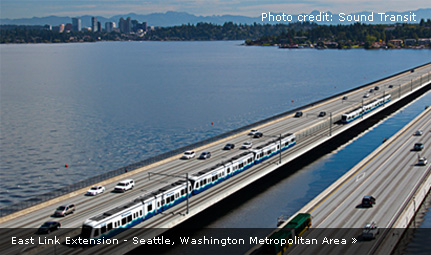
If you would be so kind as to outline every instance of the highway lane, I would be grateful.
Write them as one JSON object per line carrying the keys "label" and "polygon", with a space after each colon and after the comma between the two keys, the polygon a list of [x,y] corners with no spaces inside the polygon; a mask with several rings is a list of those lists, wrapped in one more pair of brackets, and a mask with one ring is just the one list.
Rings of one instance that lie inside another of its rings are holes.
{"label": "highway lane", "polygon": [[[306,211],[312,214],[313,229],[329,229],[324,231],[316,232],[310,231],[310,235],[305,234],[304,238],[315,238],[322,240],[324,236],[351,236],[352,233],[346,234],[350,231],[356,231],[355,236],[360,237],[362,227],[366,224],[374,221],[381,229],[390,228],[396,219],[396,215],[402,208],[405,201],[409,199],[414,189],[422,179],[430,170],[430,163],[426,166],[417,166],[418,154],[431,159],[431,108],[429,108],[420,117],[416,119],[405,129],[398,133],[375,151],[370,159],[362,160],[354,169],[349,178],[327,196],[322,199],[319,204]],[[288,250],[292,253],[306,253],[336,254],[340,253],[353,254],[364,254],[370,251],[378,240],[360,242],[354,245],[336,246],[295,246]],[[371,208],[362,208],[361,202],[363,195],[373,195],[376,199],[376,204]],[[424,143],[424,150],[419,152],[413,151],[413,145],[418,142]],[[414,136],[415,131],[421,129],[425,132],[422,136]]]}
{"label": "highway lane", "polygon": [[[384,87],[389,85],[404,84],[403,86],[395,86],[391,89],[402,94],[412,89],[411,80],[429,73],[431,69],[429,65],[422,68],[417,68],[414,73],[407,72],[403,74],[369,86],[354,92],[347,93],[348,100],[342,100],[342,96],[330,100],[306,109],[302,118],[295,118],[291,115],[257,128],[264,133],[264,138],[256,139],[248,137],[245,132],[230,137],[196,150],[198,155],[203,150],[211,151],[213,155],[209,160],[179,160],[180,155],[165,161],[161,164],[146,167],[141,171],[130,172],[125,175],[134,178],[137,184],[136,188],[123,194],[119,194],[110,192],[120,178],[116,178],[115,182],[103,183],[108,191],[104,194],[94,197],[85,197],[82,190],[72,197],[62,201],[57,201],[48,206],[31,213],[31,217],[24,215],[0,224],[4,228],[37,228],[45,221],[53,219],[50,216],[57,205],[74,202],[77,206],[77,212],[60,220],[64,228],[80,227],[85,219],[124,203],[150,191],[161,187],[177,179],[174,178],[152,176],[148,181],[148,171],[176,175],[195,172],[214,165],[240,153],[239,146],[247,140],[253,141],[254,147],[269,140],[277,139],[278,134],[292,132],[298,135],[298,143],[315,139],[305,136],[301,138],[300,134],[313,125],[321,125],[329,122],[329,117],[320,118],[316,116],[320,111],[332,112],[333,121],[343,113],[362,104],[363,94],[378,85],[380,89],[364,100],[371,100],[392,90]],[[236,148],[231,151],[224,151],[220,149],[228,142],[236,143]],[[294,152],[301,146],[295,146],[290,150]]]}

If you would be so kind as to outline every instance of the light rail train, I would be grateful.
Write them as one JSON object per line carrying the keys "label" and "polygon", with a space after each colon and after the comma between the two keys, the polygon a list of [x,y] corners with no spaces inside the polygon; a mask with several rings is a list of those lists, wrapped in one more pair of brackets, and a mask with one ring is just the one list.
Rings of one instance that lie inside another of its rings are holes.
{"label": "light rail train", "polygon": [[228,160],[207,169],[193,173],[189,176],[188,181],[184,180],[178,180],[164,187],[137,198],[130,202],[90,218],[83,223],[81,235],[84,238],[108,238],[117,234],[125,229],[130,228],[139,223],[187,199],[187,196],[193,196],[259,163],[287,149],[296,144],[296,135],[289,133],[281,136],[278,140],[270,141],[263,145],[251,150],[242,153]]}
{"label": "light rail train", "polygon": [[342,115],[341,120],[342,123],[349,123],[358,118],[369,112],[382,105],[383,105],[391,100],[391,96],[392,95],[388,94],[387,95],[383,95],[383,96],[365,104],[349,112]]}

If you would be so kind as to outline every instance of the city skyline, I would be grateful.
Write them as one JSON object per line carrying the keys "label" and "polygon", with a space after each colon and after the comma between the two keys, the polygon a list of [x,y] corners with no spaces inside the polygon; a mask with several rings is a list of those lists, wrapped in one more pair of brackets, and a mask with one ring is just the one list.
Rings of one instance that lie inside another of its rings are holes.
{"label": "city skyline", "polygon": [[171,11],[181,12],[185,12],[196,15],[208,16],[215,15],[239,15],[251,17],[260,16],[262,12],[284,12],[288,14],[293,14],[308,13],[316,10],[337,13],[343,12],[348,13],[367,11],[381,12],[414,10],[428,7],[428,0],[403,1],[399,0],[393,1],[387,0],[371,2],[367,0],[307,0],[303,1],[295,0],[272,0],[263,2],[256,0],[196,0],[184,1],[166,0],[161,3],[157,0],[83,0],[72,1],[68,0],[42,0],[38,1],[26,0],[2,0],[0,3],[0,10],[1,18],[8,18],[12,19],[51,16],[77,16],[86,15],[111,17],[123,13],[131,13],[146,14]]}

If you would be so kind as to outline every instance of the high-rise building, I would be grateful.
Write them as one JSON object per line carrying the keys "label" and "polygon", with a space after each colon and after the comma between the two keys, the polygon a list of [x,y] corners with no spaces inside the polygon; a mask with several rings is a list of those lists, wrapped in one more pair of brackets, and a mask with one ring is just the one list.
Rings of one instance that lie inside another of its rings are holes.
{"label": "high-rise building", "polygon": [[97,21],[97,17],[92,17],[91,20],[92,27],[91,27],[93,32],[97,32],[98,31],[97,28],[98,30]]}
{"label": "high-rise building", "polygon": [[131,19],[129,16],[126,20],[125,31],[125,33],[131,33],[132,31],[132,24]]}
{"label": "high-rise building", "polygon": [[97,22],[97,30],[98,32],[102,32],[102,27],[101,22]]}
{"label": "high-rise building", "polygon": [[75,31],[81,31],[81,19],[79,18],[72,18],[72,30]]}
{"label": "high-rise building", "polygon": [[121,17],[119,21],[119,28],[121,33],[124,33],[125,31],[125,20]]}
{"label": "high-rise building", "polygon": [[107,33],[109,33],[113,31],[114,31],[114,29],[116,26],[115,22],[106,22],[105,25],[105,29]]}

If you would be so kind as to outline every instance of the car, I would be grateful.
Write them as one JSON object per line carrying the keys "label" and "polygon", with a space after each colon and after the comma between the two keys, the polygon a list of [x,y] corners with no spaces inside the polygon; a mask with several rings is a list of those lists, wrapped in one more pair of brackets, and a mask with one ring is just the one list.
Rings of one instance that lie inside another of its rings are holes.
{"label": "car", "polygon": [[417,136],[422,136],[423,132],[422,130],[417,130],[414,135]]}
{"label": "car", "polygon": [[223,149],[226,150],[230,150],[235,148],[235,145],[231,143],[229,143],[225,145]]}
{"label": "car", "polygon": [[243,143],[241,148],[244,149],[248,149],[252,147],[252,142],[247,141]]}
{"label": "car", "polygon": [[378,91],[376,90],[379,90],[379,86],[375,86],[374,89],[374,90]]}
{"label": "car", "polygon": [[41,225],[37,231],[38,234],[42,234],[49,233],[53,231],[57,230],[61,227],[61,223],[57,221],[47,221]]}
{"label": "car", "polygon": [[388,88],[393,88],[393,85],[389,85]]}
{"label": "car", "polygon": [[426,158],[424,157],[419,157],[417,165],[422,166],[428,165],[427,164],[428,162]]}
{"label": "car", "polygon": [[261,132],[256,132],[253,136],[253,138],[259,138],[263,136],[263,133]]}
{"label": "car", "polygon": [[254,129],[252,130],[247,134],[251,136],[252,136],[256,133],[260,131],[256,129]]}
{"label": "car", "polygon": [[103,186],[97,185],[92,187],[87,191],[86,195],[90,196],[94,196],[102,193],[105,191],[105,187]]}
{"label": "car", "polygon": [[199,159],[206,159],[211,157],[211,153],[207,151],[204,151],[204,153],[203,151],[199,157]]}
{"label": "car", "polygon": [[374,222],[367,224],[363,227],[362,235],[361,236],[363,240],[371,240],[376,238],[377,234],[379,234],[379,230],[377,224]]}
{"label": "car", "polygon": [[184,152],[183,157],[182,155],[181,159],[189,159],[194,158],[196,154],[195,153],[195,152],[191,150],[189,151]]}
{"label": "car", "polygon": [[415,143],[413,149],[415,151],[421,151],[424,147],[425,146],[421,143]]}
{"label": "car", "polygon": [[376,199],[372,196],[364,196],[362,200],[362,207],[371,207],[376,203]]}
{"label": "car", "polygon": [[341,99],[344,100],[348,100],[348,96],[345,96]]}
{"label": "car", "polygon": [[303,116],[303,115],[302,111],[297,111],[299,112],[296,112],[294,117],[298,118]]}
{"label": "car", "polygon": [[114,192],[125,192],[125,191],[133,189],[134,185],[135,184],[133,179],[125,179],[127,180],[120,181],[114,188]]}
{"label": "car", "polygon": [[318,116],[318,117],[322,117],[326,116],[326,112],[325,111],[321,111]]}
{"label": "car", "polygon": [[67,205],[62,205],[58,207],[54,213],[54,216],[57,217],[64,217],[69,214],[73,213],[75,210],[76,209],[74,204],[65,204]]}
{"label": "car", "polygon": [[369,98],[371,96],[369,95],[371,94],[367,93],[362,97],[365,98]]}
{"label": "car", "polygon": [[374,89],[370,89],[369,92],[369,93],[373,93],[374,91]]}

